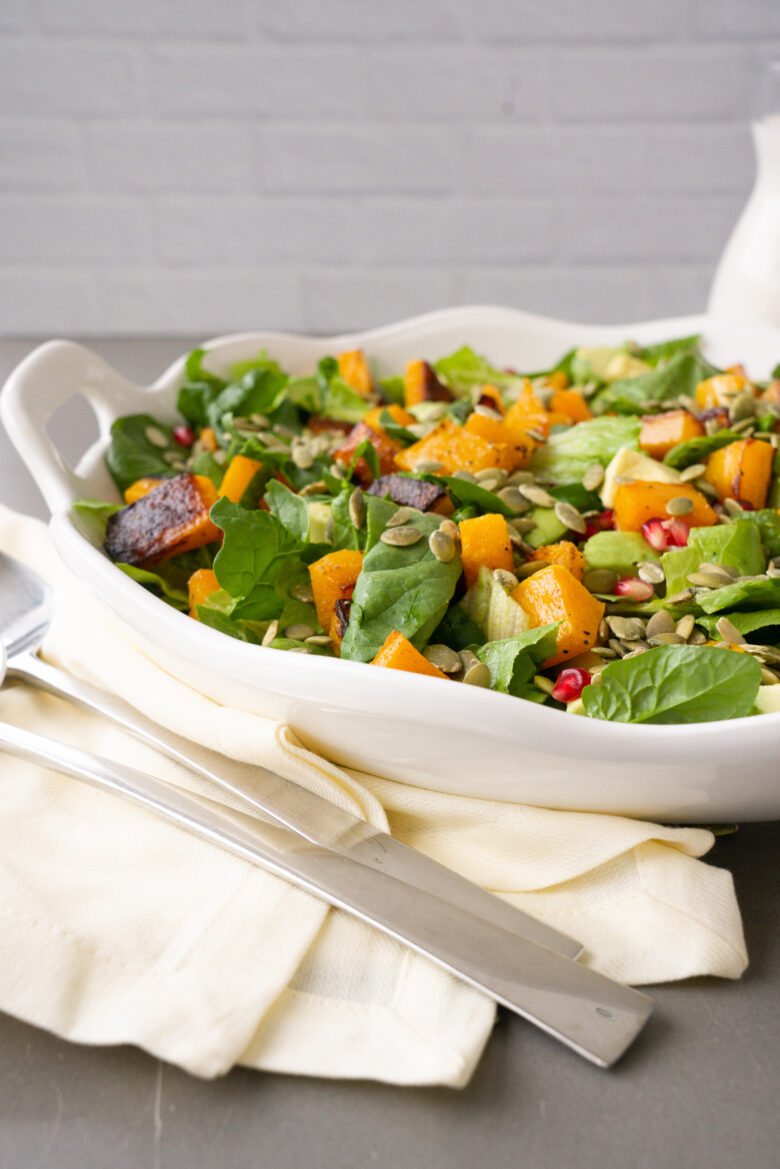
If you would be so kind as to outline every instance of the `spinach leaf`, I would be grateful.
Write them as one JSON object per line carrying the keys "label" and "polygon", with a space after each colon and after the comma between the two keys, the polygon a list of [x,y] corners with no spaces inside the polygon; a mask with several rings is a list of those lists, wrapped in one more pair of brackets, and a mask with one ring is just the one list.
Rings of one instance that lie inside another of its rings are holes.
{"label": "spinach leaf", "polygon": [[379,380],[379,386],[382,393],[386,400],[394,404],[404,405],[404,388],[403,379],[400,375],[384,378]]}
{"label": "spinach leaf", "polygon": [[489,512],[497,512],[507,517],[515,517],[518,513],[495,494],[486,490],[475,483],[453,476],[431,474],[418,476],[430,482],[438,483],[447,487],[456,504],[461,505],[474,504],[482,513]]}
{"label": "spinach leaf", "polygon": [[295,540],[301,543],[306,543],[309,527],[309,514],[306,499],[293,492],[278,480],[273,479],[269,482],[265,495],[265,499],[271,512],[279,521]]}
{"label": "spinach leaf", "polygon": [[697,353],[686,350],[679,351],[664,364],[638,377],[618,380],[598,392],[590,401],[591,408],[597,415],[611,410],[624,414],[642,414],[648,412],[654,403],[663,403],[671,399],[675,400],[682,394],[692,397],[699,382],[720,372]]}
{"label": "spinach leaf", "polygon": [[349,512],[349,500],[355,488],[352,484],[345,483],[341,491],[331,504],[331,515],[333,519],[333,544],[335,548],[358,550],[364,546],[366,534],[365,527],[358,529],[354,527]]}
{"label": "spinach leaf", "polygon": [[219,393],[219,387],[209,382],[186,383],[179,391],[177,401],[177,408],[189,424],[195,428],[200,429],[208,424],[208,408]]}
{"label": "spinach leaf", "polygon": [[226,381],[203,367],[203,360],[207,351],[203,348],[196,348],[187,357],[185,368],[186,376],[189,382],[208,384],[218,391],[226,385]]}
{"label": "spinach leaf", "polygon": [[74,501],[73,510],[79,518],[79,530],[92,542],[101,544],[105,541],[107,521],[109,517],[121,509],[124,504],[111,504],[103,501],[87,498]]}
{"label": "spinach leaf", "polygon": [[773,369],[770,376],[772,380],[780,379],[780,363],[778,363]]}
{"label": "spinach leaf", "polygon": [[556,652],[557,634],[560,621],[540,626],[506,639],[489,642],[474,649],[476,656],[489,667],[491,678],[491,689],[521,697],[528,684],[544,661]]}
{"label": "spinach leaf", "polygon": [[547,488],[548,492],[554,499],[569,503],[581,512],[585,512],[594,510],[601,511],[603,506],[598,493],[587,489],[580,483],[569,483]]}
{"label": "spinach leaf", "polygon": [[364,459],[368,466],[374,480],[380,478],[381,474],[379,455],[377,449],[369,439],[365,439],[356,447],[348,469],[348,478],[351,478],[356,468],[359,459]]}
{"label": "spinach leaf", "polygon": [[640,349],[638,356],[649,364],[656,366],[661,362],[665,361],[681,352],[689,351],[698,352],[702,336],[698,334],[656,343]]}
{"label": "spinach leaf", "polygon": [[700,462],[712,453],[743,437],[740,433],[724,428],[712,435],[704,435],[679,443],[670,450],[663,459],[664,463],[677,469],[681,469]]}
{"label": "spinach leaf", "polygon": [[586,686],[582,694],[586,714],[590,717],[625,723],[694,723],[748,716],[752,711],[760,684],[761,672],[759,663],[747,655],[729,652],[717,647],[672,645],[654,648],[635,658],[612,662],[601,672],[599,685]]}
{"label": "spinach leaf", "polygon": [[192,473],[209,478],[217,489],[220,485],[224,476],[225,468],[214,457],[209,451],[202,451],[190,462],[190,469]]}
{"label": "spinach leaf", "polygon": [[343,421],[355,423],[360,422],[367,407],[366,400],[346,383],[338,374],[330,380],[322,402],[321,413],[323,417]]}
{"label": "spinach leaf", "polygon": [[445,614],[461,573],[461,565],[458,557],[448,563],[437,561],[430,549],[427,537],[439,527],[439,516],[412,515],[408,523],[422,532],[424,537],[411,546],[390,546],[379,539],[389,517],[397,510],[393,503],[373,497],[367,497],[368,548],[354,591],[349,623],[341,646],[341,656],[350,660],[371,661],[389,634],[395,630],[403,634],[420,650]]}
{"label": "spinach leaf", "polygon": [[468,346],[463,346],[454,353],[434,363],[433,368],[457,394],[466,394],[475,386],[479,386],[489,383],[500,389],[521,385],[524,378],[520,375],[503,371],[491,366],[487,361]]}
{"label": "spinach leaf", "polygon": [[576,382],[575,374],[577,347],[574,347],[565,353],[554,366],[547,369],[524,373],[522,376],[532,380],[550,377],[551,374],[560,372],[565,373],[570,382]]}
{"label": "spinach leaf", "polygon": [[247,510],[223,497],[214,504],[210,513],[211,519],[224,533],[223,544],[214,561],[214,569],[220,586],[233,597],[249,602],[262,600],[264,606],[269,600],[268,588],[272,590],[276,577],[286,558],[299,552],[303,544],[271,513],[264,510]]}
{"label": "spinach leaf", "polygon": [[319,381],[316,376],[307,376],[289,380],[286,389],[287,399],[296,406],[300,407],[310,414],[320,415],[322,404],[322,393]]}
{"label": "spinach leaf", "polygon": [[[175,455],[184,462],[182,449],[174,442],[172,426],[161,422],[147,414],[126,415],[116,420],[111,426],[110,443],[105,458],[106,465],[119,491],[123,492],[136,480],[147,477],[171,477],[179,473],[165,457]],[[159,437],[161,445],[150,441],[149,434]]]}
{"label": "spinach leaf", "polygon": [[767,639],[759,639],[762,644],[776,644],[780,639],[780,607],[752,612],[730,612],[726,614],[704,615],[697,617],[697,623],[705,628],[711,637],[718,638],[717,622],[725,615],[743,636],[749,638],[750,634],[768,629],[772,631]]}
{"label": "spinach leaf", "polygon": [[551,435],[546,443],[535,450],[530,463],[530,468],[554,484],[568,484],[582,480],[583,475],[595,461],[606,466],[621,447],[627,446],[637,450],[641,423],[639,417],[627,416],[604,416],[579,423],[563,432]]}
{"label": "spinach leaf", "polygon": [[208,406],[206,412],[208,424],[215,432],[221,445],[227,445],[230,437],[230,426],[234,417],[248,417],[254,414],[271,415],[282,402],[288,380],[287,376],[275,362],[266,359],[243,375],[241,379],[223,388]]}
{"label": "spinach leaf", "polygon": [[419,441],[417,436],[395,420],[388,409],[383,409],[379,418],[379,424],[391,439],[399,442],[406,446],[415,443]]}
{"label": "spinach leaf", "polygon": [[758,525],[762,544],[766,547],[768,556],[771,560],[780,555],[780,514],[771,507],[751,513],[750,519]]}
{"label": "spinach leaf", "polygon": [[132,579],[156,592],[175,608],[186,612],[189,608],[189,597],[186,589],[178,588],[162,574],[118,561],[117,566]]}
{"label": "spinach leaf", "polygon": [[204,624],[228,636],[253,644],[261,644],[265,628],[264,624],[240,619],[234,615],[235,602],[225,590],[219,590],[208,596],[204,602],[197,606],[197,617]]}
{"label": "spinach leaf", "polygon": [[436,644],[444,644],[457,651],[482,642],[483,636],[482,630],[460,605],[456,604],[449,607],[440,623],[431,635],[430,642]]}

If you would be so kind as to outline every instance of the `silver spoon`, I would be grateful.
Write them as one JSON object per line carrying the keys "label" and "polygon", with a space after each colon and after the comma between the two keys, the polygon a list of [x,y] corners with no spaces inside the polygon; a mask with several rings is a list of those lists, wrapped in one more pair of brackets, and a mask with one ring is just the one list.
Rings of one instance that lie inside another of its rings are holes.
{"label": "silver spoon", "polygon": [[575,959],[581,952],[582,944],[511,906],[462,877],[297,784],[259,766],[231,764],[231,771],[238,781],[227,780],[222,771],[226,761],[215,752],[196,746],[144,716],[129,704],[44,662],[36,653],[53,617],[54,601],[51,590],[37,574],[0,551],[0,639],[6,645],[8,677],[18,679],[103,716],[218,787],[227,791],[313,844],[319,845],[419,888],[426,888],[437,896],[508,931]]}
{"label": "silver spoon", "polygon": [[[627,1049],[646,1022],[654,1005],[645,995],[608,979],[570,959],[470,914],[426,888],[415,888],[378,869],[361,864],[345,866],[346,858],[292,833],[178,789],[132,769],[0,721],[0,747],[22,759],[34,761],[140,805],[193,834],[214,843],[371,924],[482,991],[599,1066],[608,1067]],[[4,680],[6,661],[4,648],[0,642],[0,686]]]}

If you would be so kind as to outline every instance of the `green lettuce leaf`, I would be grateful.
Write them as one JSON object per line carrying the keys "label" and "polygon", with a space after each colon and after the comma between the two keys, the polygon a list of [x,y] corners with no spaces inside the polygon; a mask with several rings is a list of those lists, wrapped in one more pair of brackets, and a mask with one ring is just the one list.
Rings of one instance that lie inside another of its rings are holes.
{"label": "green lettuce leaf", "polygon": [[108,518],[122,508],[123,504],[111,503],[89,498],[85,498],[74,501],[72,507],[79,521],[79,529],[86,537],[91,542],[103,544],[105,540],[107,523]]}
{"label": "green lettuce leaf", "polygon": [[780,642],[780,608],[755,611],[719,613],[712,615],[701,615],[697,617],[697,623],[707,630],[711,637],[718,638],[717,622],[724,616],[736,627],[739,632],[749,640],[749,635],[758,632],[770,631],[768,636],[762,636],[758,641],[762,644],[769,644],[774,645]]}
{"label": "green lettuce leaf", "polygon": [[[765,561],[758,527],[749,519],[736,519],[733,524],[692,528],[687,546],[664,553],[661,559],[667,583],[667,596],[673,596],[689,586],[688,575],[697,572],[701,562],[723,565],[732,569],[740,576],[761,574],[764,570]],[[699,594],[696,599],[700,605],[709,594]],[[719,593],[723,590],[712,590]]]}
{"label": "green lettuce leaf", "polygon": [[590,401],[591,408],[597,415],[611,410],[624,414],[642,414],[648,412],[654,403],[660,404],[672,399],[676,400],[681,394],[692,397],[699,382],[720,372],[696,352],[685,350],[676,353],[665,363],[650,371],[635,378],[622,379],[599,391]]}
{"label": "green lettuce leaf", "polygon": [[272,479],[269,483],[264,497],[271,512],[287,530],[293,539],[302,544],[306,542],[309,528],[309,513],[306,499],[288,488],[276,479]]}
{"label": "green lettuce leaf", "polygon": [[555,653],[559,621],[534,628],[510,638],[488,642],[482,646],[474,647],[475,655],[489,667],[491,678],[491,689],[521,697],[543,662]]}
{"label": "green lettuce leaf", "polygon": [[761,679],[760,664],[748,655],[728,652],[718,647],[672,645],[655,648],[635,658],[612,662],[600,673],[600,684],[587,686],[581,695],[588,717],[627,723],[691,723],[713,721],[748,716],[753,709]]}
{"label": "green lettuce leaf", "polygon": [[508,388],[521,385],[523,380],[521,376],[503,371],[491,366],[485,358],[479,355],[468,346],[463,346],[454,353],[434,363],[434,369],[453,390],[461,394],[466,394],[474,387],[489,383],[499,388]]}
{"label": "green lettuce leaf", "polygon": [[561,432],[551,435],[546,443],[535,450],[530,463],[531,469],[554,484],[569,484],[580,480],[594,461],[606,466],[621,447],[627,446],[637,450],[641,423],[639,417],[625,416],[604,416],[579,423]]}
{"label": "green lettuce leaf", "polygon": [[780,607],[780,578],[757,578],[737,581],[733,584],[699,594],[696,599],[697,603],[705,613],[719,613],[732,608],[767,609]]}
{"label": "green lettuce leaf", "polygon": [[505,640],[527,631],[530,620],[520,604],[512,598],[490,569],[481,564],[476,581],[469,589],[460,604],[464,612],[472,619],[482,632],[483,636],[480,641],[486,638],[490,641]]}
{"label": "green lettuce leaf", "polygon": [[775,509],[767,508],[749,514],[752,521],[758,524],[762,544],[766,547],[769,559],[773,559],[780,555],[780,515]]}
{"label": "green lettuce leaf", "polygon": [[189,610],[189,597],[186,588],[177,587],[163,574],[118,561],[116,566],[132,579],[156,592],[175,608],[184,611]]}
{"label": "green lettuce leaf", "polygon": [[224,533],[223,544],[214,561],[214,569],[220,586],[234,598],[240,598],[247,602],[267,600],[276,578],[286,558],[299,552],[303,545],[272,513],[264,510],[248,510],[221,497],[211,508],[211,519]]}
{"label": "green lettuce leaf", "polygon": [[643,360],[654,366],[675,356],[679,353],[687,351],[698,352],[702,336],[698,334],[686,337],[678,338],[661,342],[641,348],[637,355]]}
{"label": "green lettuce leaf", "polygon": [[427,538],[439,527],[440,517],[413,513],[408,525],[419,529],[424,535],[416,544],[404,547],[389,546],[379,539],[389,517],[397,510],[396,505],[375,497],[367,497],[367,550],[353,596],[349,622],[341,648],[341,656],[350,660],[369,661],[376,655],[389,633],[395,630],[407,637],[417,649],[422,649],[446,612],[461,573],[461,564],[457,557],[448,563],[437,561],[430,549]]}

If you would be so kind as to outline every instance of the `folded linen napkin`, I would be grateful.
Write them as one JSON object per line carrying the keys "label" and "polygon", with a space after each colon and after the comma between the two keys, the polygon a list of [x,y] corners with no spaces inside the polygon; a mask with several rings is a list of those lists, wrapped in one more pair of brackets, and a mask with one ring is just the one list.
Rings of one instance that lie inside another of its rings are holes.
{"label": "folded linen napkin", "polygon": [[[41,768],[0,754],[0,1009],[80,1043],[132,1043],[199,1076],[217,1076],[235,1064],[288,1073],[367,1078],[402,1084],[466,1085],[489,1036],[496,1012],[486,997],[356,919],[122,801]],[[31,566],[57,588],[58,610],[42,653],[51,662],[117,693],[146,714],[195,742],[223,751],[227,775],[233,760],[259,763],[322,794],[586,944],[585,962],[613,977],[636,984],[707,974],[738,978],[748,961],[731,876],[696,859],[712,848],[712,833],[697,828],[670,828],[611,816],[562,812],[445,795],[339,768],[305,750],[288,727],[217,704],[168,675],[138,649],[127,629],[66,572],[55,555],[44,524],[0,508],[0,548]],[[232,799],[100,719],[31,688],[15,684],[0,694],[0,718],[110,757],[227,804]]]}

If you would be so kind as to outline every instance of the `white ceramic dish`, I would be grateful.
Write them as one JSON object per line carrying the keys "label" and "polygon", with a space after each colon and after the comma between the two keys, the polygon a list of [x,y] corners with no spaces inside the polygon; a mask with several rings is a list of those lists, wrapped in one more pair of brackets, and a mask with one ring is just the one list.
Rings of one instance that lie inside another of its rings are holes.
{"label": "white ceramic dish", "polygon": [[[110,423],[119,414],[143,410],[171,419],[185,364],[181,358],[150,388],[130,384],[94,354],[70,342],[52,341],[33,352],[8,379],[0,404],[6,428],[50,505],[56,546],[69,569],[131,626],[149,654],[173,674],[219,702],[288,722],[307,745],[342,763],[439,791],[552,807],[625,814],[670,822],[770,819],[780,817],[780,714],[689,726],[629,726],[579,718],[499,694],[351,662],[285,653],[234,641],[166,606],[116,568],[70,516],[70,505],[78,496],[117,498],[101,459]],[[780,331],[700,317],[601,328],[554,321],[510,310],[486,307],[447,310],[361,334],[325,339],[262,332],[225,337],[209,342],[209,363],[218,371],[265,348],[290,372],[306,373],[323,354],[361,346],[380,370],[397,372],[409,358],[434,359],[467,343],[497,364],[543,369],[574,344],[612,344],[631,338],[645,343],[701,331],[707,355],[722,366],[743,360],[753,377],[765,377],[780,357]],[[46,433],[46,419],[75,392],[83,392],[95,409],[102,436],[73,469],[65,465]]]}

